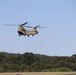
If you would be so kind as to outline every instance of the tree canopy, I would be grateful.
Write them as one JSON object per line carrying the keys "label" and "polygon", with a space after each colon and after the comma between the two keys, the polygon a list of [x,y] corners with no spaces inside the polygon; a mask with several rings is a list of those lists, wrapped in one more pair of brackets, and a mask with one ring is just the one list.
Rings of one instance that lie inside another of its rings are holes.
{"label": "tree canopy", "polygon": [[16,72],[20,71],[25,72],[34,72],[32,71],[36,72],[40,72],[45,71],[49,72],[54,71],[76,71],[76,54],[74,54],[71,56],[50,56],[38,54],[28,53],[28,52],[21,54],[17,54],[4,52],[0,52],[0,72]]}

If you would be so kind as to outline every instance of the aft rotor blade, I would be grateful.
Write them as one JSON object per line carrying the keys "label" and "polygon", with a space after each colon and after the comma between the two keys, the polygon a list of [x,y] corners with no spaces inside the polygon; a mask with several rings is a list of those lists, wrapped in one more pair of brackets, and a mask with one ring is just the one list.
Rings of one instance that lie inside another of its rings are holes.
{"label": "aft rotor blade", "polygon": [[45,27],[40,27],[40,25],[38,25],[34,28],[47,28]]}
{"label": "aft rotor blade", "polygon": [[39,27],[41,25],[37,25],[35,28]]}
{"label": "aft rotor blade", "polygon": [[35,27],[33,28],[47,28],[45,27],[40,27],[40,25],[38,25]]}
{"label": "aft rotor blade", "polygon": [[45,27],[37,27],[40,28],[47,28]]}

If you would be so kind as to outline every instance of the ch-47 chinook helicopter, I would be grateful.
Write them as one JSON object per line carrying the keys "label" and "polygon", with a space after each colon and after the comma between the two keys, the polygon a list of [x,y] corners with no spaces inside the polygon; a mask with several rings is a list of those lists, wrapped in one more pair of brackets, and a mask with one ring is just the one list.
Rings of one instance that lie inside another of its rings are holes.
{"label": "ch-47 chinook helicopter", "polygon": [[[27,22],[24,23],[19,25],[10,25],[13,26],[18,26],[18,31],[17,31],[19,36],[26,36],[26,34],[29,38],[29,35],[35,36],[34,35],[38,34],[38,32],[37,28],[43,28],[45,27],[40,27],[40,25],[34,26],[36,27],[31,26],[27,26],[25,25],[29,23]],[[30,29],[26,29],[26,27],[28,28],[32,28]]]}

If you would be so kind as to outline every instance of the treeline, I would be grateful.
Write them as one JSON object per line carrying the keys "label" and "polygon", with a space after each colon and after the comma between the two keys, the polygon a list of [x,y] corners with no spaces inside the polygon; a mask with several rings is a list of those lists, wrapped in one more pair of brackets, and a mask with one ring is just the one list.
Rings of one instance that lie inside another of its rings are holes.
{"label": "treeline", "polygon": [[51,56],[36,54],[31,53],[17,54],[2,52],[0,52],[0,72],[19,72],[17,71],[26,72],[41,72],[46,71],[44,72],[59,71],[76,71],[76,54],[74,54],[71,56]]}

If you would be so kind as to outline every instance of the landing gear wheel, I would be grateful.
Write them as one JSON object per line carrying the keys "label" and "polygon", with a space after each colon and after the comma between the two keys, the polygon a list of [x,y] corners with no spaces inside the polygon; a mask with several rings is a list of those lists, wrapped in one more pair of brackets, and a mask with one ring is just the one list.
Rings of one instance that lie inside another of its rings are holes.
{"label": "landing gear wheel", "polygon": [[28,35],[27,35],[28,37],[30,36]]}

